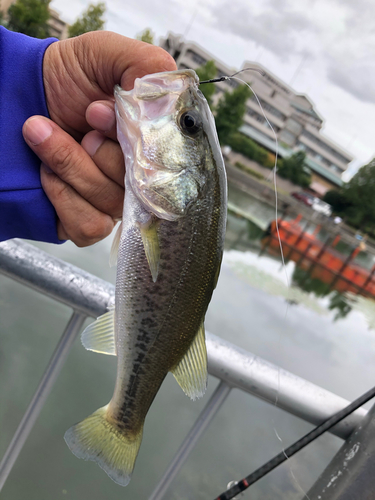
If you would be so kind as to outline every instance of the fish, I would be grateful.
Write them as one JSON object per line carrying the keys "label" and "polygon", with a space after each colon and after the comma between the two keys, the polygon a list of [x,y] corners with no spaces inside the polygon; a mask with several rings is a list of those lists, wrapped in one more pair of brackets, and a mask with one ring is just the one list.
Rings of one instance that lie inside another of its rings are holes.
{"label": "fish", "polygon": [[129,483],[141,442],[146,415],[165,377],[171,372],[187,396],[194,400],[203,396],[207,383],[207,358],[204,324],[205,315],[218,279],[223,252],[227,209],[227,186],[225,168],[217,136],[214,119],[206,100],[199,89],[199,79],[193,70],[187,69],[148,75],[136,79],[132,90],[126,91],[117,85],[114,89],[118,137],[126,163],[124,207],[122,222],[114,240],[111,260],[117,257],[115,305],[82,332],[82,342],[86,349],[117,356],[117,374],[113,396],[108,404],[68,430],[65,435],[66,444],[77,457],[96,462],[116,483],[125,486]]}

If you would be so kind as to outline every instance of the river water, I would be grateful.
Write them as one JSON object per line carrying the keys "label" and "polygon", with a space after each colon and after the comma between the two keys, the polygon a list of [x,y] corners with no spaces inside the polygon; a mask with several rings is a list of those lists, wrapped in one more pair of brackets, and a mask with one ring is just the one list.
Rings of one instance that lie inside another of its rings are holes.
{"label": "river water", "polygon": [[[295,264],[291,261],[283,269],[279,258],[261,251],[261,229],[246,220],[229,213],[226,246],[220,278],[207,314],[206,329],[256,354],[349,400],[353,400],[372,386],[375,379],[375,308],[371,300],[361,298],[357,301],[334,292],[322,292],[318,282],[301,279]],[[0,496],[1,500],[146,500],[171,460],[179,445],[217,385],[217,380],[210,376],[207,394],[201,401],[191,402],[182,392],[172,376],[168,376],[153,404],[146,420],[144,437],[132,481],[128,487],[123,488],[112,482],[96,464],[79,460],[71,454],[62,438],[66,429],[109,401],[113,391],[116,363],[114,358],[85,351],[78,339],[66,364]],[[194,450],[165,496],[166,500],[211,500],[219,495],[230,481],[242,478],[311,429],[311,425],[251,396],[234,390]],[[0,275],[0,456],[4,453],[71,313],[67,308]],[[327,434],[250,488],[241,498],[256,500],[300,500],[341,445],[342,440]],[[107,266],[112,237],[87,249],[77,249],[71,242],[60,246],[37,244],[43,249],[88,271],[114,283],[116,271]],[[247,200],[247,209],[252,205],[259,225],[264,226],[273,216],[273,210],[255,200]],[[233,186],[230,190],[230,202],[238,203],[238,194]]]}

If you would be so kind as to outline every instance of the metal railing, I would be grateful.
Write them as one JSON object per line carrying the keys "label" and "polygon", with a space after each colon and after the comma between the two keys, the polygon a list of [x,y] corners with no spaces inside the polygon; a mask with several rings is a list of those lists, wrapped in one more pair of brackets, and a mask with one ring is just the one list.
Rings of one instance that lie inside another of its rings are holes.
{"label": "metal railing", "polygon": [[[72,346],[87,316],[97,317],[105,312],[110,304],[114,303],[114,286],[72,265],[50,255],[20,240],[11,240],[0,244],[0,273],[5,275],[72,308],[73,314],[65,329],[35,393],[0,464],[0,492],[60,372]],[[219,379],[220,383],[189,432],[167,470],[152,494],[149,500],[160,500],[204,431],[208,426],[233,388],[237,388],[262,399],[278,407],[315,425],[319,424],[350,403],[346,400],[289,372],[278,367],[214,335],[206,332],[208,359],[208,372]],[[330,431],[345,440],[362,421],[367,412],[362,407]]]}

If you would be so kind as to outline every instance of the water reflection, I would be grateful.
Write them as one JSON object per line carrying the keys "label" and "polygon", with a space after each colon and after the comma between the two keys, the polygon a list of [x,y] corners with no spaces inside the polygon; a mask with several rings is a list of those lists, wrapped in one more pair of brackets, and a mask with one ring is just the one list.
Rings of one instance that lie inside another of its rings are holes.
{"label": "water reflection", "polygon": [[[331,238],[323,231],[318,231],[307,222],[292,242],[290,238],[290,232],[283,226],[284,234],[280,232],[284,257],[286,265],[286,273],[289,277],[289,282],[282,286],[281,258],[280,245],[275,228],[271,223],[266,232],[255,223],[232,210],[228,215],[226,246],[228,253],[225,260],[241,274],[248,277],[252,274],[251,282],[269,293],[282,295],[290,306],[303,303],[323,315],[327,311],[334,312],[333,321],[346,318],[353,308],[364,313],[367,318],[371,317],[369,328],[375,326],[375,312],[370,316],[370,312],[375,311],[375,305],[372,299],[375,288],[374,277],[375,269],[373,256],[361,250],[359,246],[353,248],[338,238]],[[268,263],[264,276],[256,278],[262,265],[254,260],[254,251],[258,257],[267,256],[281,265],[273,275],[273,283],[269,282],[273,266]],[[230,252],[235,250],[241,252],[252,251],[252,256],[236,257]],[[311,299],[311,294],[318,299],[326,298],[324,307]],[[310,240],[304,243],[301,237],[305,232]],[[318,239],[318,248],[312,248]]]}
{"label": "water reflection", "polygon": [[348,302],[348,298],[343,294],[338,291],[332,291],[331,285],[311,276],[309,272],[297,267],[295,267],[292,277],[293,286],[297,286],[308,293],[313,293],[318,297],[328,297],[329,301],[328,308],[331,311],[335,311],[334,321],[335,321],[346,317],[352,309],[352,307]]}
{"label": "water reflection", "polygon": [[[351,400],[369,389],[375,376],[375,310],[373,301],[360,295],[332,289],[309,270],[289,257],[284,270],[277,249],[263,244],[264,230],[274,218],[274,209],[242,196],[240,200],[242,211],[251,209],[262,226],[229,212],[224,258],[220,278],[207,314],[206,325],[208,330],[310,381]],[[218,381],[210,377],[207,397],[193,403],[184,395],[171,376],[166,379],[152,406],[146,422],[145,435],[133,480],[126,489],[122,489],[97,471],[97,465],[76,459],[66,447],[62,436],[68,427],[111,398],[117,361],[113,357],[86,352],[78,340],[2,493],[4,500],[70,499],[117,500],[147,499],[215,388]],[[165,500],[211,499],[225,489],[228,482],[245,476],[311,429],[311,425],[263,401],[234,390],[202,438],[165,496]],[[70,314],[68,308],[0,276],[0,379],[0,455],[8,444]],[[252,487],[242,497],[254,500],[302,500],[301,490],[293,478],[307,491],[342,443],[338,438],[328,434]],[[61,246],[39,245],[46,251],[113,282],[115,271],[107,266],[111,242],[107,240],[84,250],[75,248],[70,242]],[[351,252],[338,244],[336,249]],[[275,428],[282,439],[281,444],[275,433]]]}

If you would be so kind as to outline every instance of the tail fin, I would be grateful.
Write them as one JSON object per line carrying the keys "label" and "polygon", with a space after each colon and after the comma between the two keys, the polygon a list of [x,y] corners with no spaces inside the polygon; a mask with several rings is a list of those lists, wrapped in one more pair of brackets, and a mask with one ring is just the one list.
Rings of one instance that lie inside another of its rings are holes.
{"label": "tail fin", "polygon": [[113,480],[120,485],[125,486],[129,483],[142,439],[142,430],[132,439],[122,431],[120,427],[107,418],[107,406],[99,409],[81,422],[70,428],[65,434],[64,438],[71,451],[79,458],[96,462],[109,476]]}

